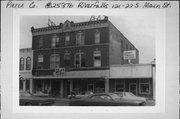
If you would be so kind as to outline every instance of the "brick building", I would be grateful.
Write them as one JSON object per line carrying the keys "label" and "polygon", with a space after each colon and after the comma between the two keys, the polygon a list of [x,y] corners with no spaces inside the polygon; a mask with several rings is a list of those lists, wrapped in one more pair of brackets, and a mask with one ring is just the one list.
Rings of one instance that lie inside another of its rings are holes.
{"label": "brick building", "polygon": [[32,75],[33,59],[33,52],[31,48],[22,48],[24,49],[20,49],[19,65],[19,72],[20,70],[19,79],[19,89],[22,91],[28,91],[32,92],[33,88],[32,90],[33,86],[32,88]]}
{"label": "brick building", "polygon": [[[142,82],[148,82],[149,86],[147,88],[149,90],[152,84],[152,76],[143,77],[138,77],[132,78],[130,73],[126,74],[130,77],[117,77],[113,78],[113,76],[111,72],[111,68],[117,65],[124,66],[127,64],[132,66],[139,63],[139,51],[108,19],[108,17],[101,20],[91,21],[76,23],[67,20],[63,23],[58,24],[60,25],[40,28],[31,27],[32,37],[33,61],[33,93],[40,90],[46,92],[49,90],[62,97],[66,97],[72,90],[78,93],[90,90],[96,93],[96,92],[133,91],[129,89],[131,89],[130,82],[136,83],[139,86],[136,86],[136,90],[140,90],[140,80],[143,80]],[[123,55],[123,51],[135,50],[136,55],[136,59],[131,60],[132,64],[128,64],[128,60],[124,60]],[[148,95],[152,96],[152,91],[149,91]],[[148,74],[152,72],[147,67]],[[147,81],[143,81],[145,80],[139,78],[149,79]],[[138,95],[138,91],[134,92]]]}

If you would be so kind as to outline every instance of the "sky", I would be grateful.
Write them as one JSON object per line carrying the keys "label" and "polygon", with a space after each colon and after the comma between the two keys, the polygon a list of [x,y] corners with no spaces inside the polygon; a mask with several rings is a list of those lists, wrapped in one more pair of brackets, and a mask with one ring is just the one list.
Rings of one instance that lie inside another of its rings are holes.
{"label": "sky", "polygon": [[[156,29],[155,22],[156,24],[155,19],[149,16],[108,16],[109,19],[112,24],[132,43],[139,51],[139,63],[144,64],[150,63],[154,60],[155,56],[155,39],[156,41],[155,33]],[[76,23],[78,22],[89,21],[91,16],[21,16],[20,21],[20,48],[31,48],[32,46],[32,40],[31,27],[37,28],[46,27],[48,26],[48,18],[49,18],[54,21],[55,25],[59,25],[59,23],[64,23],[66,20],[73,21]]]}

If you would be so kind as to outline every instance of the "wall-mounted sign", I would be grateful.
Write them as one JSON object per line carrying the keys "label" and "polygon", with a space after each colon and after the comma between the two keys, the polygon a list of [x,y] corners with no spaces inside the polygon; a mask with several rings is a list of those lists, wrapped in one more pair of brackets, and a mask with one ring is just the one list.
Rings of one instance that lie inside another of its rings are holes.
{"label": "wall-mounted sign", "polygon": [[123,52],[123,56],[124,60],[127,60],[136,59],[136,50],[128,50],[130,51],[125,51]]}
{"label": "wall-mounted sign", "polygon": [[54,76],[55,75],[63,76],[65,73],[65,68],[56,68],[54,72]]}

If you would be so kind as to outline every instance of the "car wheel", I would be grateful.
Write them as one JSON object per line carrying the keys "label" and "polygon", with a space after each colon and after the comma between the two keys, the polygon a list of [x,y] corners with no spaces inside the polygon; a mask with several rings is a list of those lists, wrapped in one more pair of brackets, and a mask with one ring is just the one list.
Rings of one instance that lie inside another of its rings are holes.
{"label": "car wheel", "polygon": [[32,106],[32,103],[28,102],[24,105],[28,106]]}

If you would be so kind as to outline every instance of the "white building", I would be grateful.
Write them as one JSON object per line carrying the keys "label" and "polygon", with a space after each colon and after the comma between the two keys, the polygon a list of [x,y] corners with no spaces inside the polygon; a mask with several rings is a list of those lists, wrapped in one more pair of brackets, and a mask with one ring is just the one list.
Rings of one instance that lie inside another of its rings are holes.
{"label": "white building", "polygon": [[19,89],[22,91],[28,91],[32,92],[33,87],[32,89],[33,84],[31,83],[33,83],[32,80],[32,74],[33,58],[33,52],[31,48],[26,48],[24,49],[20,49],[19,65],[19,72],[20,70],[19,78],[20,82],[19,80]]}

